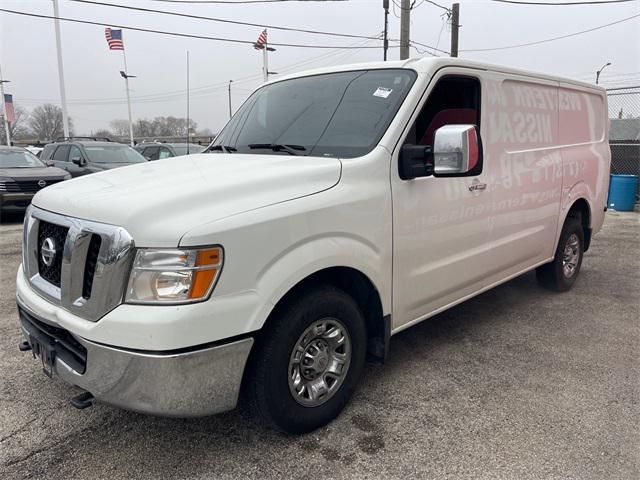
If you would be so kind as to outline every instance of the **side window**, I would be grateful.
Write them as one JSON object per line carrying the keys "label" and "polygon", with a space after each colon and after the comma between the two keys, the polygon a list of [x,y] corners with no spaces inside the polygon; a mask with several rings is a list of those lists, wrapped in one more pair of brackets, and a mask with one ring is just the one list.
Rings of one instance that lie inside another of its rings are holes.
{"label": "side window", "polygon": [[155,146],[149,146],[151,147],[146,147],[143,152],[143,156],[150,160],[157,160],[159,157],[159,147]]}
{"label": "side window", "polygon": [[52,159],[52,156],[55,150],[55,145],[49,144],[47,144],[41,153],[41,159],[46,160]]}
{"label": "side window", "polygon": [[72,146],[70,148],[69,157],[68,157],[70,162],[73,159],[78,157],[82,159],[84,157],[83,156],[80,150],[77,146]]}
{"label": "side window", "polygon": [[158,158],[161,159],[172,157],[173,155],[170,150],[165,147],[160,147],[160,150]]}
{"label": "side window", "polygon": [[70,145],[61,145],[59,146],[58,146],[53,155],[52,159],[55,161],[60,161],[65,162],[69,161],[68,158],[70,149]]}
{"label": "side window", "polygon": [[[475,125],[479,135],[480,128],[481,84],[477,78],[468,76],[446,75],[439,80],[432,91],[405,139],[404,144],[429,146],[433,148],[436,130],[448,125]],[[483,170],[482,154],[480,153],[477,164],[463,176],[470,176],[479,175]]]}
{"label": "side window", "polygon": [[406,144],[411,144],[433,146],[435,131],[444,125],[471,124],[480,127],[480,83],[478,79],[471,77],[445,76],[436,84],[405,141]]}

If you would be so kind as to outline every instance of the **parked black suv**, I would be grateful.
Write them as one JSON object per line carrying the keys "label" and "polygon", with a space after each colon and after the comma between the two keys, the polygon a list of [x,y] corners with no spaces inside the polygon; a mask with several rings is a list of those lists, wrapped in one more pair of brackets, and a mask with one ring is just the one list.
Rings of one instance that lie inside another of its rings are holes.
{"label": "parked black suv", "polygon": [[171,143],[149,142],[143,142],[133,147],[144,156],[148,160],[154,160],[190,154],[195,154],[202,153],[206,148],[206,146],[190,143]]}
{"label": "parked black suv", "polygon": [[29,205],[35,193],[47,186],[70,178],[68,173],[57,168],[50,167],[23,148],[17,147],[0,146],[0,213],[4,210],[23,210]]}
{"label": "parked black suv", "polygon": [[76,177],[127,165],[145,162],[145,158],[132,148],[126,145],[110,141],[106,138],[92,137],[66,137],[58,139],[54,142],[46,145],[40,158],[45,162],[52,161],[54,165],[69,172],[72,177]]}

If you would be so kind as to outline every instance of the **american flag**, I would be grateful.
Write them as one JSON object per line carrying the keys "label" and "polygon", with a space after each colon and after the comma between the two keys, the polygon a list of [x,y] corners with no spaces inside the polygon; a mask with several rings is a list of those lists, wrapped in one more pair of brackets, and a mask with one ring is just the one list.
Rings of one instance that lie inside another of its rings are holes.
{"label": "american flag", "polygon": [[124,50],[124,46],[122,36],[122,29],[117,30],[113,30],[108,27],[105,30],[105,36],[110,50]]}
{"label": "american flag", "polygon": [[257,41],[258,42],[254,43],[254,48],[257,50],[262,50],[264,49],[267,42],[267,31],[268,30],[264,29],[259,36]]}
{"label": "american flag", "polygon": [[5,94],[4,97],[5,108],[7,116],[7,122],[12,123],[16,122],[15,121],[15,112],[12,97],[13,96],[9,94]]}

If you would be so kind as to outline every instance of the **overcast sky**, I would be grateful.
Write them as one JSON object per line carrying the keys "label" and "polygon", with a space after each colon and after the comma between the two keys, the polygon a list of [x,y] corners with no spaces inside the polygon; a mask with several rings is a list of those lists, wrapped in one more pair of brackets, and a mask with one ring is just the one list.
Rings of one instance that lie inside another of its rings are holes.
{"label": "overcast sky", "polygon": [[[131,80],[134,119],[164,115],[186,116],[185,52],[189,49],[191,61],[191,115],[200,127],[217,131],[228,118],[227,81],[234,78],[232,102],[236,108],[261,81],[262,54],[248,45],[182,38],[124,30],[124,38],[129,72],[139,77]],[[461,52],[461,57],[595,81],[595,71],[607,62],[611,62],[600,79],[605,86],[640,85],[640,16],[632,20],[592,32],[540,45],[486,52]],[[461,2],[460,49],[492,48],[535,41],[588,29],[640,13],[640,1],[602,5],[564,6],[518,6],[487,1],[466,1]],[[103,27],[62,22],[62,41],[69,114],[74,120],[77,134],[107,127],[112,119],[127,117],[123,80],[118,73],[122,68],[122,53],[107,49]],[[382,0],[354,0],[339,2],[292,1],[267,4],[232,5],[210,4],[174,4],[149,0],[101,0],[107,2],[259,23],[373,36],[383,30]],[[0,12],[0,60],[3,76],[11,81],[6,91],[13,94],[15,103],[28,109],[45,102],[60,104],[53,20],[31,18]],[[61,16],[112,24],[255,41],[262,28],[150,14],[59,0]],[[282,47],[270,55],[270,70],[285,73],[316,67],[382,59],[382,49],[332,50]],[[448,50],[450,34],[442,19],[443,9],[419,0],[412,12],[411,39]],[[367,41],[269,29],[269,41],[323,45],[361,45]],[[2,8],[52,15],[52,0],[0,0]],[[392,11],[389,17],[390,38],[399,38],[399,20]],[[390,59],[398,59],[398,51],[391,49]],[[450,1],[438,0],[441,5],[450,6]],[[413,49],[411,56],[422,56]]]}

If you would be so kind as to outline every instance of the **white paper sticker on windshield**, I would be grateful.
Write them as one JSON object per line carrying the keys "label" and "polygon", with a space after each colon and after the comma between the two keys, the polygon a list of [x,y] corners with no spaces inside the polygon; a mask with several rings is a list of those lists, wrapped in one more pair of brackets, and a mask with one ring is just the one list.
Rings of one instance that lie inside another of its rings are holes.
{"label": "white paper sticker on windshield", "polygon": [[384,98],[388,98],[388,97],[392,92],[394,90],[384,87],[378,87],[376,91],[373,94],[373,96]]}

